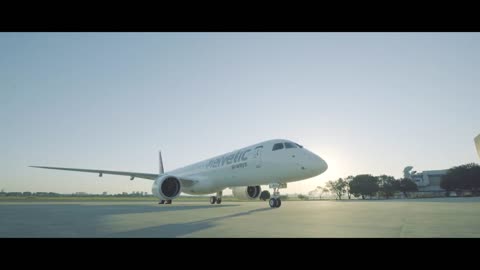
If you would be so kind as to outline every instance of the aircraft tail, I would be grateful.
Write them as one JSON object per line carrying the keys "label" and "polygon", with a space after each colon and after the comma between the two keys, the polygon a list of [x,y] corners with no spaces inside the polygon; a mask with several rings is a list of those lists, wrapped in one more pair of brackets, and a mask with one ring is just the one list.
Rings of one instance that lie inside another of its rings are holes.
{"label": "aircraft tail", "polygon": [[476,137],[474,138],[476,139],[474,139],[477,151],[477,152],[480,158],[480,134]]}
{"label": "aircraft tail", "polygon": [[161,151],[159,151],[159,174],[164,174],[164,169],[163,162],[162,158]]}

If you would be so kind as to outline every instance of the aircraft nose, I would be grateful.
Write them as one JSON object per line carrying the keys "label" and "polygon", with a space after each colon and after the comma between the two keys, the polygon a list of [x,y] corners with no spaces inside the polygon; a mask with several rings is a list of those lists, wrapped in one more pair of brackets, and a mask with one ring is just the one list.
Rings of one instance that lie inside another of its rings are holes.
{"label": "aircraft nose", "polygon": [[328,169],[328,165],[325,160],[324,160],[320,157],[316,155],[314,155],[315,166],[314,166],[318,174],[320,174],[324,172]]}
{"label": "aircraft nose", "polygon": [[322,169],[322,173],[326,171],[328,168],[328,163],[327,165],[326,161],[319,157],[321,165],[320,165]]}

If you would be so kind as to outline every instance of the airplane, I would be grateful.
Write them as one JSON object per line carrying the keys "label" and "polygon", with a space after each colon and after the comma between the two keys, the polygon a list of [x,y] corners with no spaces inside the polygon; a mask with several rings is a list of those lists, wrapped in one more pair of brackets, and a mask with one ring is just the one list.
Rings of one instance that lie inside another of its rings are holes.
{"label": "airplane", "polygon": [[[130,180],[137,178],[153,180],[152,193],[159,198],[159,204],[171,204],[173,199],[177,198],[182,193],[193,195],[217,194],[210,197],[210,204],[221,204],[223,189],[230,188],[236,198],[249,200],[260,199],[265,201],[269,199],[269,206],[273,208],[281,207],[281,202],[279,188],[286,188],[287,183],[307,179],[321,174],[327,170],[328,165],[322,158],[293,141],[282,139],[274,139],[255,144],[183,167],[164,173],[163,160],[159,151],[159,174],[116,171],[38,166],[28,166],[36,168],[98,173],[100,177],[105,174],[130,176]],[[273,189],[273,197],[267,190],[261,191],[260,185],[268,185]]]}

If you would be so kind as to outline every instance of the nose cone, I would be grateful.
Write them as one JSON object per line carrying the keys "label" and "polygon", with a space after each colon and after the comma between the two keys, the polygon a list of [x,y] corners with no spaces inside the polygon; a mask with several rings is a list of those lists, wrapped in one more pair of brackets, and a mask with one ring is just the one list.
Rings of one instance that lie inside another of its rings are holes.
{"label": "nose cone", "polygon": [[323,159],[316,155],[315,154],[313,160],[314,164],[312,164],[315,171],[316,175],[322,174],[324,172],[328,169],[328,164]]}

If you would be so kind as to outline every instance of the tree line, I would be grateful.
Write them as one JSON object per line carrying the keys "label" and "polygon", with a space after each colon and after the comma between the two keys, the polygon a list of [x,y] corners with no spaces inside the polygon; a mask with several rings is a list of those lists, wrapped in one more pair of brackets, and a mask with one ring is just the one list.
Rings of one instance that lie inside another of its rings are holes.
{"label": "tree line", "polygon": [[417,185],[409,178],[396,179],[392,176],[385,175],[373,176],[370,174],[360,174],[362,175],[350,176],[344,178],[340,178],[334,181],[327,181],[326,188],[335,195],[340,201],[344,195],[351,199],[351,195],[357,198],[360,197],[363,199],[372,197],[378,195],[387,199],[393,196],[397,192],[402,192],[407,198],[410,192],[418,191]]}
{"label": "tree line", "polygon": [[[334,181],[327,181],[326,188],[318,187],[323,191],[329,191],[334,194],[340,200],[346,195],[350,200],[352,195],[364,199],[368,197],[379,196],[388,199],[393,196],[397,192],[403,193],[405,197],[409,197],[410,192],[418,191],[417,185],[410,179],[406,178],[396,179],[392,176],[385,175],[373,176],[370,174],[360,174],[362,175],[349,176],[345,178],[340,178]],[[468,190],[474,196],[480,195],[480,165],[473,163],[462,165],[450,168],[442,178],[439,186],[446,191],[448,197],[453,190],[457,196],[463,196]]]}
{"label": "tree line", "polygon": [[480,166],[474,163],[470,163],[451,168],[447,172],[442,178],[440,185],[440,187],[446,190],[446,196],[449,196],[453,190],[458,196],[462,196],[466,191],[470,191],[473,196],[477,196],[480,195]]}

